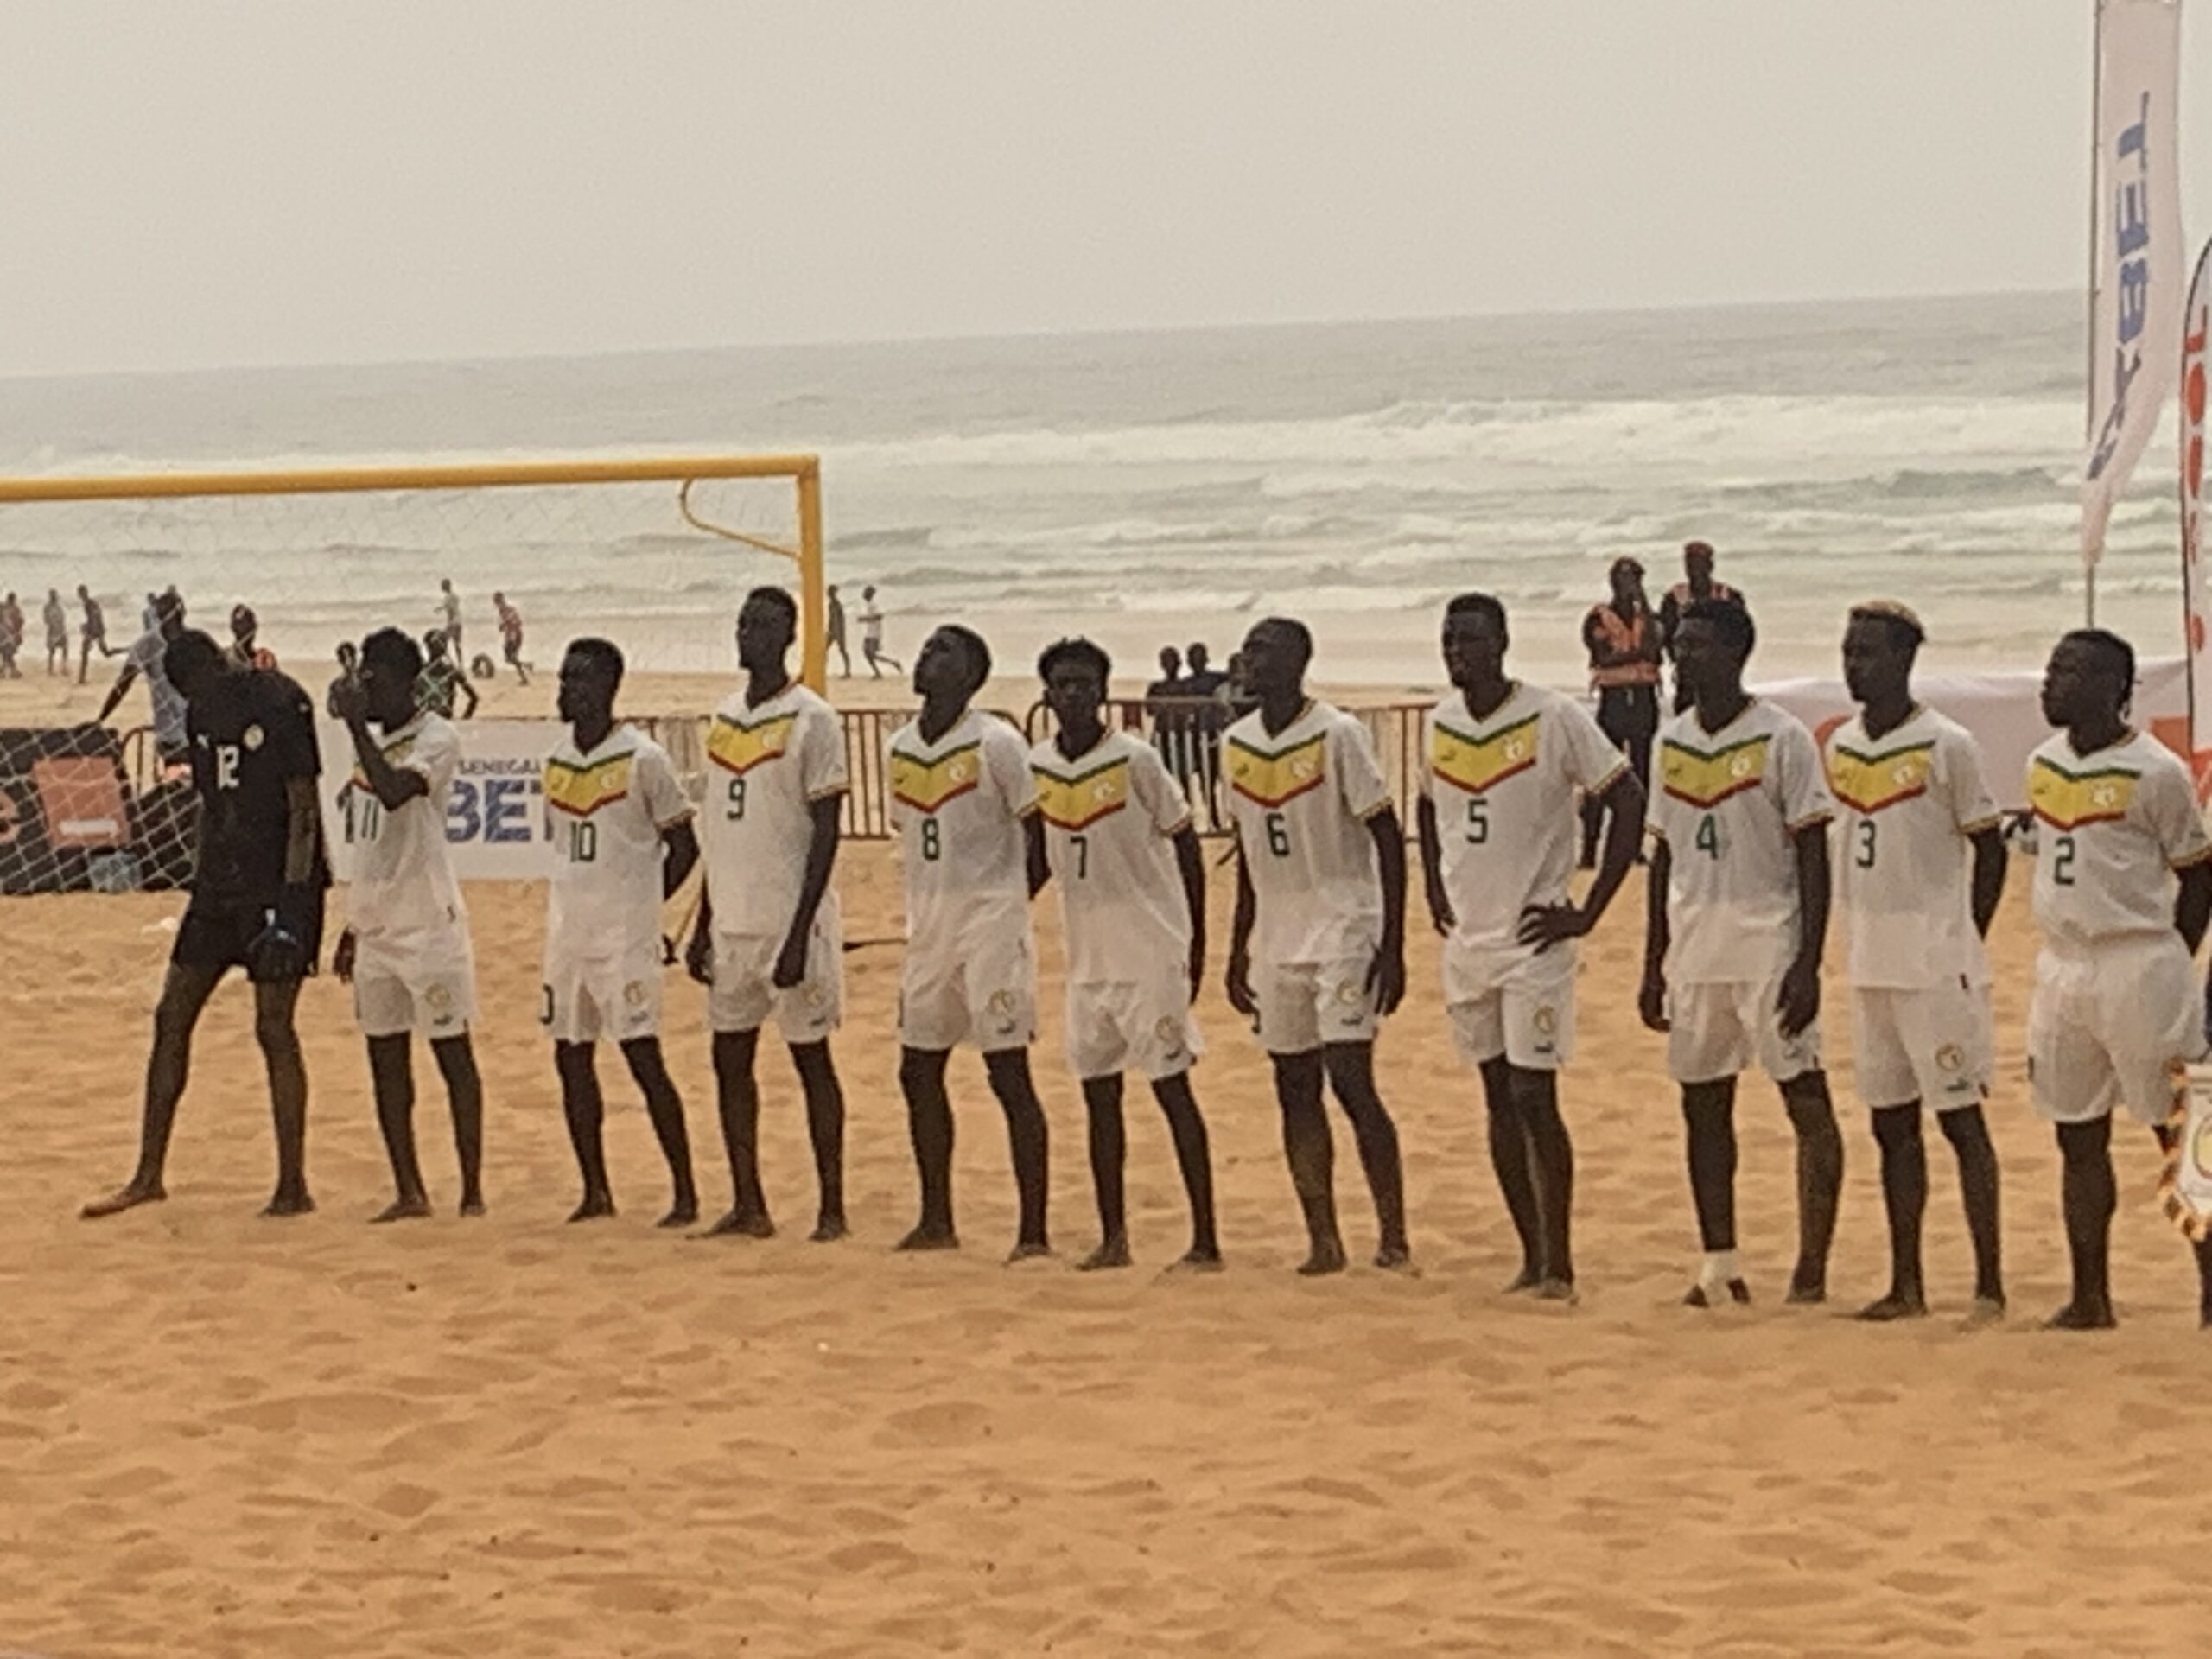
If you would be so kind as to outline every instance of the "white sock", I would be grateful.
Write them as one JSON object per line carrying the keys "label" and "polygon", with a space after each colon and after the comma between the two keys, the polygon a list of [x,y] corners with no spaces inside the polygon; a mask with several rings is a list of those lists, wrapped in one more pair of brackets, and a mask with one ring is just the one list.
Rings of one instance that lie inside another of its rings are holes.
{"label": "white sock", "polygon": [[1700,1284],[1708,1288],[1723,1287],[1741,1277],[1735,1250],[1706,1252],[1700,1276]]}

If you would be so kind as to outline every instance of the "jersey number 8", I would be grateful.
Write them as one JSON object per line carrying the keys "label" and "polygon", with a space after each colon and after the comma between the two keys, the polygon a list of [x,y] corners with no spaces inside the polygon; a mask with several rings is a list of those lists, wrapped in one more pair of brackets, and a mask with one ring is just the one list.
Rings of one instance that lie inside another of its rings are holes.
{"label": "jersey number 8", "polygon": [[941,856],[941,831],[938,821],[933,816],[922,819],[919,835],[922,855],[925,861],[935,861]]}

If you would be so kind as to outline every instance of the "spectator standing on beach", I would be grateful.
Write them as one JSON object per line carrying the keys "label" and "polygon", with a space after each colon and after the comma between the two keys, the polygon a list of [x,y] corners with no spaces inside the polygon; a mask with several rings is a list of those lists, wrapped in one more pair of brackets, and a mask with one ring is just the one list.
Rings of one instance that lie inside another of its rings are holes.
{"label": "spectator standing on beach", "polygon": [[1156,749],[1187,798],[1193,767],[1190,743],[1191,713],[1181,704],[1189,696],[1187,682],[1183,678],[1181,652],[1171,645],[1161,649],[1158,657],[1162,677],[1147,686],[1147,710]]}
{"label": "spectator standing on beach", "polygon": [[461,602],[449,578],[442,578],[441,582],[440,612],[442,618],[442,634],[453,662],[457,664],[462,661],[462,645],[463,629]]}
{"label": "spectator standing on beach", "polygon": [[257,616],[249,606],[240,603],[233,607],[230,618],[232,641],[226,652],[241,668],[274,672],[279,665],[273,652],[257,644]]}
{"label": "spectator standing on beach", "polygon": [[0,677],[22,678],[16,660],[24,639],[25,620],[16,594],[10,590],[0,602]]}
{"label": "spectator standing on beach", "polygon": [[340,695],[342,687],[358,675],[358,649],[352,641],[341,641],[335,649],[335,657],[340,671],[327,690],[325,702],[326,712],[333,719],[343,719],[340,709],[345,705]]}
{"label": "spectator standing on beach", "polygon": [[87,683],[90,657],[96,648],[105,658],[118,653],[106,641],[104,612],[99,603],[91,594],[86,585],[79,584],[77,593],[83,612],[79,684]]}
{"label": "spectator standing on beach", "polygon": [[1226,673],[1210,668],[1210,652],[1204,642],[1193,642],[1185,652],[1189,670],[1184,679],[1184,695],[1198,704],[1188,716],[1193,768],[1200,774],[1211,829],[1221,830],[1219,789],[1222,738],[1231,716],[1222,694],[1229,681]]}
{"label": "spectator standing on beach", "polygon": [[424,635],[426,662],[416,690],[419,706],[446,719],[454,719],[456,698],[466,701],[459,718],[473,718],[480,700],[471,683],[448,653],[447,637],[442,629],[433,629]]}
{"label": "spectator standing on beach", "polygon": [[883,667],[887,666],[896,672],[904,672],[902,664],[882,651],[883,615],[876,602],[876,588],[870,584],[863,588],[863,609],[861,616],[863,656],[871,669],[873,677],[881,678]]}
{"label": "spectator standing on beach", "polygon": [[[1582,637],[1589,658],[1592,687],[1598,697],[1597,724],[1605,735],[1630,757],[1631,770],[1648,795],[1652,745],[1659,722],[1658,691],[1662,650],[1661,626],[1649,605],[1643,588],[1643,569],[1637,560],[1624,556],[1615,561],[1610,573],[1611,596],[1592,608],[1584,621]],[[1585,800],[1582,810],[1581,867],[1594,868],[1604,809],[1599,798]]]}
{"label": "spectator standing on beach", "polygon": [[60,672],[66,676],[68,654],[68,626],[66,608],[57,589],[50,588],[43,610],[47,637],[47,671],[50,677],[56,672],[57,657],[60,664]]}
{"label": "spectator standing on beach", "polygon": [[[1689,604],[1700,600],[1715,599],[1746,607],[1741,592],[1713,578],[1714,549],[1703,540],[1686,542],[1683,550],[1684,580],[1670,587],[1659,608],[1659,627],[1664,655],[1670,662],[1675,658],[1675,639]],[[1678,672],[1673,711],[1681,713],[1688,707],[1688,695],[1681,689]]]}
{"label": "spectator standing on beach", "polygon": [[524,637],[524,622],[519,610],[507,601],[503,592],[495,592],[493,601],[498,615],[505,659],[516,671],[520,684],[529,684],[528,672],[531,666],[521,656]]}
{"label": "spectator standing on beach", "polygon": [[832,583],[827,588],[827,636],[825,651],[834,648],[842,660],[841,677],[851,677],[851,667],[847,642],[847,619],[837,586]]}

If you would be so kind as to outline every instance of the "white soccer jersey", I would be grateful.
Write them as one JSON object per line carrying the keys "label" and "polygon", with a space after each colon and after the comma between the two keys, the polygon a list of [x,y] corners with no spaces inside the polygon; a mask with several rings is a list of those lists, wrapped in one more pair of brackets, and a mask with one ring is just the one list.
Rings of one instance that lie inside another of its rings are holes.
{"label": "white soccer jersey", "polygon": [[1324,702],[1310,700],[1287,728],[1269,734],[1256,710],[1234,722],[1224,735],[1224,762],[1240,847],[1257,904],[1252,948],[1256,960],[1274,964],[1334,964],[1373,950],[1381,941],[1384,909],[1376,851],[1367,821],[1392,805],[1370,734],[1359,721]]}
{"label": "white soccer jersey", "polygon": [[1628,762],[1582,706],[1567,696],[1524,683],[1516,685],[1503,704],[1485,718],[1477,719],[1457,692],[1432,709],[1424,720],[1421,790],[1435,805],[1444,881],[1456,921],[1450,944],[1482,957],[1520,955],[1531,949],[1516,942],[1520,918],[1529,906],[1563,904],[1580,845],[1577,792],[1600,793],[1626,771]]}
{"label": "white soccer jersey", "polygon": [[691,808],[666,752],[631,727],[622,723],[588,754],[577,750],[572,737],[564,737],[544,762],[543,792],[554,844],[546,944],[548,961],[611,959],[641,952],[649,942],[658,950],[664,861],[660,832],[691,817]]}
{"label": "white soccer jersey", "polygon": [[[702,849],[715,932],[721,937],[785,938],[796,914],[812,839],[813,804],[846,793],[848,777],[842,733],[836,713],[823,699],[795,683],[758,706],[748,706],[742,690],[726,699],[713,718],[707,740],[708,790],[702,806]],[[824,906],[834,903],[834,893],[824,893]]]}
{"label": "white soccer jersey", "polygon": [[1157,977],[1164,963],[1179,972],[1189,956],[1192,921],[1170,840],[1192,822],[1186,800],[1154,750],[1124,732],[1109,732],[1088,752],[1071,760],[1050,740],[1033,748],[1029,758],[1051,864],[1060,891],[1070,982],[1136,983]]}
{"label": "white soccer jersey", "polygon": [[901,728],[890,740],[891,823],[900,837],[910,949],[925,950],[950,944],[970,923],[1027,916],[1028,893],[1024,820],[1035,808],[1027,745],[1016,728],[995,716],[971,709],[934,742],[924,740],[918,720]]}
{"label": "white soccer jersey", "polygon": [[2120,742],[2088,755],[2078,755],[2063,731],[2042,744],[2030,759],[2029,800],[2039,824],[2033,911],[2049,944],[2088,948],[2126,938],[2156,938],[2173,933],[2174,872],[2212,855],[2189,771],[2170,751],[2146,734],[2133,732]]}
{"label": "white soccer jersey", "polygon": [[1986,785],[1979,747],[1962,726],[1923,706],[1879,739],[1868,735],[1862,715],[1839,728],[1829,740],[1826,769],[1839,814],[1837,899],[1848,933],[1848,978],[1857,987],[1915,989],[1963,976],[1971,985],[1987,983],[1986,950],[1971,919],[1970,837],[1999,823],[1999,811]]}
{"label": "white soccer jersey", "polygon": [[1834,810],[1815,740],[1803,724],[1774,704],[1755,697],[1719,732],[1705,732],[1693,709],[1668,721],[1659,734],[1660,789],[1651,808],[1650,830],[1669,850],[1668,979],[1671,985],[1764,983],[1787,964],[1799,949],[1801,916],[1794,834],[1829,820]]}
{"label": "white soccer jersey", "polygon": [[354,873],[347,905],[348,926],[364,939],[400,939],[445,931],[464,924],[465,912],[446,834],[448,804],[461,753],[458,733],[447,720],[426,711],[382,737],[379,746],[385,761],[396,770],[414,772],[426,779],[428,791],[391,811],[383,807],[358,762],[346,787],[344,800],[345,834],[354,852]]}

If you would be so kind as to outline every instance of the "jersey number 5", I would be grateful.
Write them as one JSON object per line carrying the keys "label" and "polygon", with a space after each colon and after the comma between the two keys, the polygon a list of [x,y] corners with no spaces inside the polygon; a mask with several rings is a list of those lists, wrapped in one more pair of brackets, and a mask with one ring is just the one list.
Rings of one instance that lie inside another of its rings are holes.
{"label": "jersey number 5", "polygon": [[1487,807],[1485,799],[1478,797],[1470,798],[1467,804],[1465,838],[1470,844],[1484,844],[1488,838]]}

